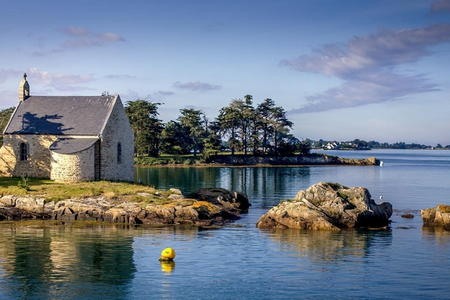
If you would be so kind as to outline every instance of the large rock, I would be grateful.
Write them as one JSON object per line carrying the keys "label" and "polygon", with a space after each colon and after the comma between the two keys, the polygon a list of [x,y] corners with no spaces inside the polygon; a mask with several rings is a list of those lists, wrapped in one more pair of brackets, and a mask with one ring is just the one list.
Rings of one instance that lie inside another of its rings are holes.
{"label": "large rock", "polygon": [[226,203],[236,204],[238,209],[242,210],[246,210],[250,207],[250,203],[247,197],[241,193],[237,192],[232,192],[222,188],[203,188],[192,194],[189,196],[195,199],[202,201],[206,201],[215,204],[223,205]]}
{"label": "large rock", "polygon": [[271,209],[258,220],[257,227],[262,228],[289,228],[311,230],[327,230],[338,231],[344,229],[363,227],[378,228],[387,226],[389,223],[389,219],[392,214],[392,205],[389,203],[376,204],[371,198],[369,191],[365,188],[359,187],[348,187],[335,183],[327,183],[321,182],[303,190],[299,191],[294,200],[285,201],[276,206]]}
{"label": "large rock", "polygon": [[421,214],[423,221],[424,225],[430,227],[441,227],[445,229],[450,231],[450,206],[448,205],[439,205],[434,208],[430,208],[422,210],[421,209]]}

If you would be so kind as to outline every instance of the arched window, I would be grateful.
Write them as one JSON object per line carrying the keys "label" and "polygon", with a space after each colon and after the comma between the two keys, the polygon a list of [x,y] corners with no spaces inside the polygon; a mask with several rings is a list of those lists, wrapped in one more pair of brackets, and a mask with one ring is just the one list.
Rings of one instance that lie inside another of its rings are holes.
{"label": "arched window", "polygon": [[121,143],[118,143],[117,146],[117,163],[120,164],[121,164],[122,160],[122,150]]}
{"label": "arched window", "polygon": [[21,161],[25,161],[28,160],[28,145],[25,143],[20,143],[20,159]]}

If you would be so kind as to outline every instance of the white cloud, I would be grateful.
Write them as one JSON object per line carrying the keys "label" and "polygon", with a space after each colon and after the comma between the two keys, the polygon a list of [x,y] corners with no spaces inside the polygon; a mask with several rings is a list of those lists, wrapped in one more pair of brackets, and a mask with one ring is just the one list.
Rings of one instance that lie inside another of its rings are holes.
{"label": "white cloud", "polygon": [[441,1],[436,1],[432,3],[431,7],[431,11],[434,12],[450,12],[450,0],[439,0]]}
{"label": "white cloud", "polygon": [[326,45],[316,50],[310,55],[303,55],[291,60],[283,60],[280,64],[302,72],[311,72],[339,78],[345,81],[340,87],[336,87],[319,94],[308,97],[308,104],[302,108],[294,110],[293,112],[302,112],[323,111],[332,109],[350,107],[395,100],[411,94],[434,91],[438,88],[428,81],[424,75],[402,75],[395,72],[395,66],[417,61],[421,58],[430,54],[429,48],[434,45],[450,41],[450,24],[437,24],[422,28],[398,30],[385,30],[366,36],[357,36],[344,44]]}
{"label": "white cloud", "polygon": [[59,53],[76,49],[83,48],[95,47],[99,47],[114,43],[126,41],[124,37],[118,34],[109,32],[101,33],[96,33],[84,28],[78,27],[70,26],[61,30],[69,38],[56,47],[51,49],[37,51],[33,52],[33,55],[38,56],[44,56],[50,54]]}
{"label": "white cloud", "polygon": [[[59,73],[55,73],[34,68],[31,68],[26,71],[29,81],[32,88],[34,83],[38,85],[42,88],[51,88],[55,90],[65,91],[74,90],[91,90],[91,88],[81,86],[79,85],[91,82],[95,80],[94,76],[90,74],[84,75],[65,74]],[[6,70],[0,70],[0,84],[10,78],[16,78],[18,83],[21,78],[21,75],[25,72],[17,70],[10,69]]]}
{"label": "white cloud", "polygon": [[299,71],[313,72],[342,77],[351,77],[356,76],[361,72],[370,71],[374,69],[402,64],[416,61],[420,58],[429,54],[428,47],[439,43],[450,41],[450,24],[436,24],[424,28],[400,30],[384,30],[368,36],[359,37],[357,36],[353,38],[345,44],[341,45],[328,45],[316,50],[314,55],[303,55],[295,59],[282,61],[281,64],[288,66]]}
{"label": "white cloud", "polygon": [[109,74],[104,76],[107,79],[135,79],[136,77],[137,76],[125,74]]}
{"label": "white cloud", "polygon": [[28,72],[29,78],[34,81],[41,84],[52,86],[56,88],[59,86],[66,86],[76,84],[80,84],[90,82],[94,80],[94,77],[91,75],[74,75],[57,73],[53,73],[46,71],[40,70],[36,68],[31,68]]}
{"label": "white cloud", "polygon": [[308,104],[298,109],[294,109],[289,113],[303,113],[325,111],[335,109],[346,108],[360,106],[374,103],[378,103],[400,99],[411,94],[429,92],[438,90],[437,86],[431,83],[422,75],[406,76],[387,72],[385,73],[372,74],[370,78],[366,78],[366,80],[348,80],[338,87],[332,88],[315,95],[307,97]]}
{"label": "white cloud", "polygon": [[167,91],[159,90],[161,91],[157,91],[156,93],[162,96],[170,96],[175,94],[175,93],[171,91]]}
{"label": "white cloud", "polygon": [[216,90],[221,89],[221,86],[204,82],[197,81],[193,82],[187,82],[183,83],[178,81],[173,84],[176,88],[194,91],[205,91]]}
{"label": "white cloud", "polygon": [[68,26],[70,27],[67,27],[62,30],[65,34],[75,36],[85,36],[91,33],[87,30],[88,29],[72,26]]}

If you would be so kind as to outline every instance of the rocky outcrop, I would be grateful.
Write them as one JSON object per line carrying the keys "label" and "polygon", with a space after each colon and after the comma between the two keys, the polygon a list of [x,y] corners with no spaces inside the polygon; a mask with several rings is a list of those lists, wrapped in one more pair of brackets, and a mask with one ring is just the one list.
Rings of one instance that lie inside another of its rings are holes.
{"label": "rocky outcrop", "polygon": [[370,166],[375,166],[380,165],[380,161],[374,157],[362,159],[354,159],[344,158],[323,154],[312,153],[307,155],[287,156],[282,157],[274,156],[252,156],[238,155],[234,156],[230,155],[222,155],[216,156],[211,159],[211,163],[215,163],[229,165],[347,165]]}
{"label": "rocky outcrop", "polygon": [[299,191],[293,200],[283,202],[271,209],[258,220],[257,227],[262,228],[289,228],[309,230],[326,230],[337,231],[345,229],[365,227],[374,228],[379,228],[388,226],[390,218],[392,214],[392,205],[389,203],[376,204],[367,189],[360,187],[348,187],[335,183],[326,183],[322,182],[309,187],[308,189]]}
{"label": "rocky outcrop", "polygon": [[448,205],[439,205],[434,208],[430,208],[422,210],[421,211],[421,215],[423,220],[424,226],[429,227],[440,227],[450,231],[450,206]]}
{"label": "rocky outcrop", "polygon": [[237,208],[243,211],[247,211],[250,206],[250,204],[246,196],[240,193],[236,192],[231,192],[225,189],[219,188],[205,188],[199,190],[195,193],[194,193],[189,197],[196,199],[209,202],[215,204],[221,204],[222,202],[229,203],[233,205],[237,206]]}
{"label": "rocky outcrop", "polygon": [[125,201],[118,199],[109,199],[105,197],[79,198],[47,202],[43,199],[11,196],[4,196],[0,198],[0,220],[47,219],[66,221],[86,220],[91,221],[102,221],[116,223],[162,225],[186,224],[200,226],[222,225],[229,221],[237,219],[242,212],[246,212],[250,205],[248,199],[243,194],[222,189],[202,189],[192,195],[192,198],[185,198],[178,189],[171,189],[168,198],[161,204],[132,201]]}

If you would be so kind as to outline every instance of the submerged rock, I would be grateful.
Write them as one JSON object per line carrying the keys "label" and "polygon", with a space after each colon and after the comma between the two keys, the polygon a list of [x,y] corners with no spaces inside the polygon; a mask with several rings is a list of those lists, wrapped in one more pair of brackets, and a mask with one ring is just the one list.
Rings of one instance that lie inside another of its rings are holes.
{"label": "submerged rock", "polygon": [[338,231],[344,229],[363,227],[378,228],[387,226],[392,213],[392,204],[384,202],[378,205],[372,200],[369,192],[366,188],[358,187],[348,187],[335,183],[329,183],[321,182],[303,190],[299,191],[294,200],[285,201],[276,206],[271,209],[258,220],[257,227],[262,228],[289,228],[311,230],[327,230]]}
{"label": "submerged rock", "polygon": [[404,218],[410,219],[414,218],[414,215],[410,213],[404,213],[406,214],[402,214],[401,217]]}
{"label": "submerged rock", "polygon": [[195,193],[189,198],[185,198],[179,190],[171,188],[169,197],[160,203],[154,203],[142,201],[125,201],[120,199],[103,197],[77,198],[46,202],[42,199],[37,199],[30,197],[5,196],[0,198],[0,220],[47,219],[66,221],[86,220],[91,221],[102,221],[116,223],[161,225],[174,224],[186,224],[198,226],[207,226],[222,225],[227,222],[237,219],[242,212],[246,212],[250,205],[246,195],[222,189],[202,189]]}
{"label": "submerged rock", "polygon": [[441,227],[445,229],[450,231],[450,206],[448,205],[439,205],[434,208],[430,208],[422,210],[421,211],[421,215],[423,220],[424,226],[433,227]]}

